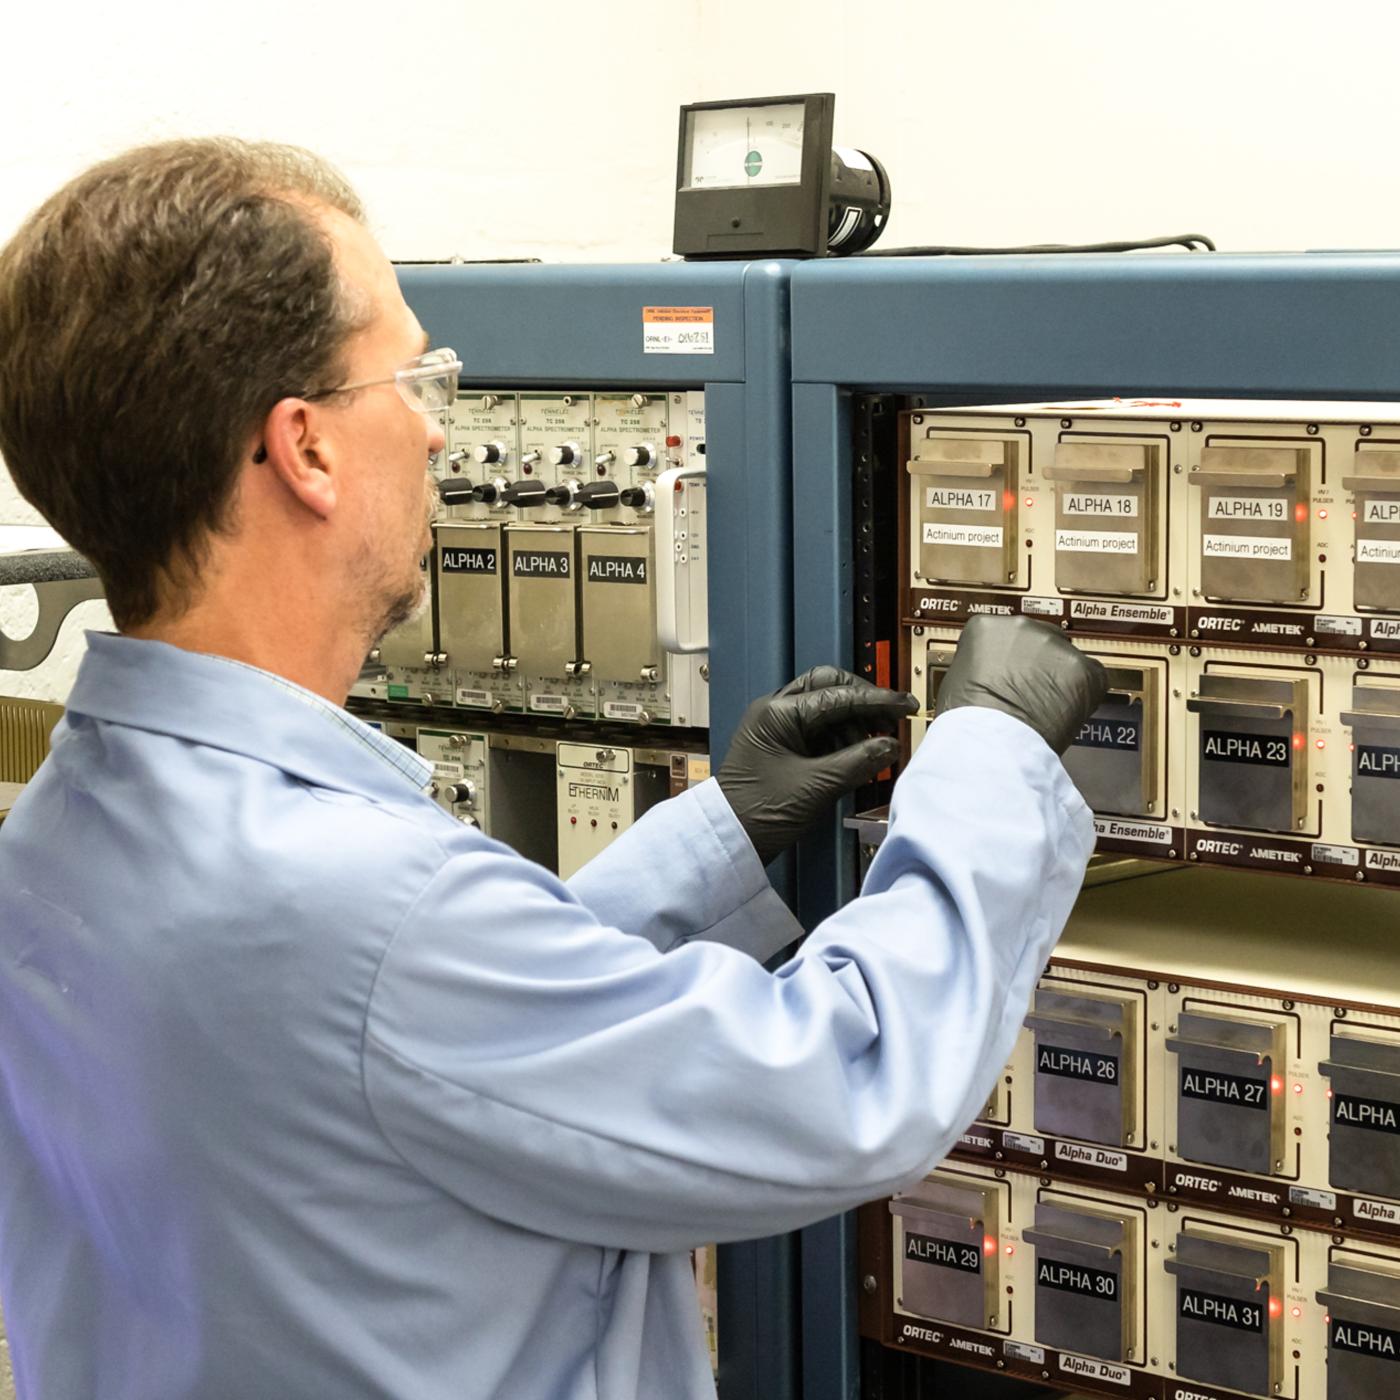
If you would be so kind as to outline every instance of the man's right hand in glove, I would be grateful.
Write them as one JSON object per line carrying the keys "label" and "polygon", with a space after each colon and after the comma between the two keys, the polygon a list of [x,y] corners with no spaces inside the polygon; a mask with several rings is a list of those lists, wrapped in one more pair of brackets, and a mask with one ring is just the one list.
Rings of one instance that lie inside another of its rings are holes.
{"label": "man's right hand in glove", "polygon": [[1033,728],[1057,754],[1063,755],[1081,727],[1101,703],[1107,691],[1107,675],[1100,662],[1077,649],[1055,629],[1025,617],[973,616],[959,636],[954,659],[939,689],[936,714],[969,705],[1000,710]]}

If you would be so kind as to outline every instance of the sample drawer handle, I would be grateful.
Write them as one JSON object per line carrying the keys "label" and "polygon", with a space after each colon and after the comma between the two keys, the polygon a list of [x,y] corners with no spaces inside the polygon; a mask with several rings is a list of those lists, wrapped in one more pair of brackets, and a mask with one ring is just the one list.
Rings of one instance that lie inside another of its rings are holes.
{"label": "sample drawer handle", "polygon": [[[1369,1088],[1374,1092],[1388,1092],[1400,1096],[1400,1074],[1372,1066],[1361,1066],[1336,1060],[1326,1060],[1319,1063],[1319,1072],[1326,1077],[1342,1079],[1360,1088]],[[1377,1082],[1371,1085],[1364,1083],[1372,1080]]]}
{"label": "sample drawer handle", "polygon": [[1045,479],[1056,482],[1092,482],[1114,484],[1132,484],[1141,476],[1142,468],[1107,466],[1092,466],[1058,467],[1051,465],[1042,469],[1042,475]]}
{"label": "sample drawer handle", "polygon": [[956,478],[990,478],[994,473],[1003,470],[1001,463],[913,460],[908,463],[909,474]]}
{"label": "sample drawer handle", "polygon": [[1341,477],[1341,483],[1344,489],[1352,491],[1373,491],[1395,493],[1400,493],[1400,475],[1384,475],[1354,474]]}
{"label": "sample drawer handle", "polygon": [[669,469],[657,478],[654,494],[656,607],[658,641],[664,651],[675,654],[703,653],[708,649],[707,627],[695,635],[684,634],[678,611],[676,580],[678,543],[683,548],[676,510],[677,501],[687,494],[677,488],[687,482],[706,482],[706,468],[702,465]]}
{"label": "sample drawer handle", "polygon": [[1234,700],[1225,698],[1192,696],[1187,699],[1186,706],[1189,712],[1244,719],[1271,720],[1281,720],[1291,716],[1291,708],[1282,704]]}
{"label": "sample drawer handle", "polygon": [[1165,1048],[1172,1054],[1190,1054],[1205,1063],[1214,1062],[1214,1067],[1224,1069],[1249,1068],[1262,1068],[1267,1056],[1245,1048],[1189,1037],[1172,1037],[1165,1040]]}
{"label": "sample drawer handle", "polygon": [[1267,490],[1278,490],[1297,480],[1297,473],[1286,471],[1257,471],[1246,469],[1213,468],[1197,470],[1191,474],[1190,479],[1193,484],[1220,487],[1240,487]]}
{"label": "sample drawer handle", "polygon": [[1022,1239],[1037,1248],[1048,1248],[1073,1252],[1099,1259],[1111,1260],[1122,1255],[1121,1245],[1103,1244],[1084,1240],[1037,1228],[1022,1230]]}
{"label": "sample drawer handle", "polygon": [[1332,1289],[1319,1289],[1315,1295],[1318,1302],[1327,1306],[1334,1316],[1340,1314],[1349,1320],[1393,1330],[1400,1329],[1400,1308],[1366,1301]]}
{"label": "sample drawer handle", "polygon": [[1348,710],[1340,712],[1340,720],[1343,725],[1353,728],[1359,726],[1386,729],[1400,729],[1400,714],[1390,714],[1367,711]]}
{"label": "sample drawer handle", "polygon": [[1164,1270],[1171,1275],[1236,1286],[1245,1285],[1258,1289],[1270,1281],[1268,1273],[1255,1273],[1173,1259],[1164,1260]]}
{"label": "sample drawer handle", "polygon": [[1055,1016],[1033,1011],[1024,1018],[1024,1024],[1032,1029],[1050,1032],[1070,1032],[1105,1042],[1123,1038],[1121,1029],[1107,1023],[1065,1016]]}

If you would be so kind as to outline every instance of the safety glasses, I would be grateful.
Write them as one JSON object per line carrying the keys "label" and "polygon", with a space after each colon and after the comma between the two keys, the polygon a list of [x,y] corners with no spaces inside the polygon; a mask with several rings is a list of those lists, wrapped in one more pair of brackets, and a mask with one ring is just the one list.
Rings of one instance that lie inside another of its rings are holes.
{"label": "safety glasses", "polygon": [[353,383],[300,395],[304,399],[310,401],[357,390],[392,383],[409,406],[422,413],[439,413],[449,408],[454,402],[462,364],[453,349],[443,347],[427,351],[402,366],[390,377]]}

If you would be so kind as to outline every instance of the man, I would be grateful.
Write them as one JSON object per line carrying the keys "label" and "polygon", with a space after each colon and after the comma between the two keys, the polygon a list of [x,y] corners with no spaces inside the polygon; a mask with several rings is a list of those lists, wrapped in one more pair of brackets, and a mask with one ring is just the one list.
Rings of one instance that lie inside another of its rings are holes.
{"label": "man", "polygon": [[455,388],[455,362],[433,357],[346,184],[305,152],[201,140],[137,150],[85,173],[38,210],[0,257],[0,447],[23,492],[100,570],[119,633],[93,636],[52,754],[0,834],[0,1276],[21,1394],[31,1400],[287,1399],[620,1400],[712,1396],[685,1253],[694,1244],[788,1230],[908,1183],[941,1157],[987,1095],[1078,886],[1093,837],[1087,812],[1056,757],[1102,691],[1100,673],[1048,628],[995,623],[969,628],[944,688],[945,708],[896,792],[894,823],[861,899],[826,922],[776,975],[759,965],[796,933],[761,867],[893,754],[883,729],[913,702],[823,670],[750,707],[716,781],[663,805],[567,885],[447,816],[422,794],[425,767],[339,708],[370,645],[418,605],[432,494],[424,463],[443,443],[432,412]]}

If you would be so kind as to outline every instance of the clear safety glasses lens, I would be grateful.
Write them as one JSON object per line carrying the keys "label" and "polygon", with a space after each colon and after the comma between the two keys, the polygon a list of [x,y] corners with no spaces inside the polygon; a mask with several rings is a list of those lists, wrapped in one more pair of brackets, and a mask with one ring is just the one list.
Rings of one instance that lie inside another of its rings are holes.
{"label": "clear safety glasses lens", "polygon": [[461,362],[452,349],[444,347],[427,352],[410,365],[396,372],[395,382],[402,397],[416,410],[426,413],[441,412],[450,407],[455,399],[461,366]]}

